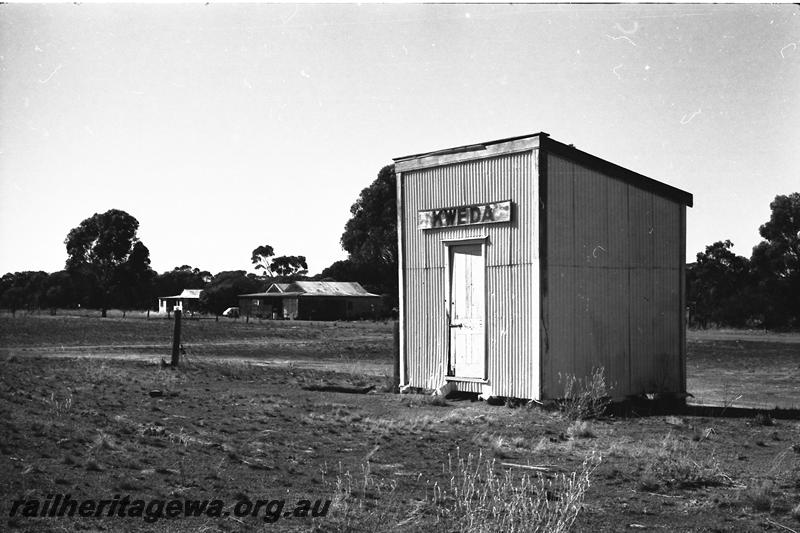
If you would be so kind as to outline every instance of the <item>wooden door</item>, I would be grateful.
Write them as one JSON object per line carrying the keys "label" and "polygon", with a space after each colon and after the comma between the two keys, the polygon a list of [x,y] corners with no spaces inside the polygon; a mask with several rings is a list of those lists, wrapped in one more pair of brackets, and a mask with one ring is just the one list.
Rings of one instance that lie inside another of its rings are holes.
{"label": "wooden door", "polygon": [[450,375],[463,378],[484,379],[486,375],[485,330],[485,279],[483,249],[481,244],[450,245],[449,319],[450,339],[450,352],[449,371]]}

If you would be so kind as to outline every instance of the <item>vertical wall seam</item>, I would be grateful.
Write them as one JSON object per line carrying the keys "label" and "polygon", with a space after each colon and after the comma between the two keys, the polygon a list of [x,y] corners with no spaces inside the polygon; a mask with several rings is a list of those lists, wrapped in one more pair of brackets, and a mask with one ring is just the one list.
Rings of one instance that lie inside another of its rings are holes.
{"label": "vertical wall seam", "polygon": [[[627,320],[627,334],[628,348],[627,352],[628,382],[628,390],[632,392],[633,361],[632,340],[633,333],[631,319],[632,295],[632,285],[631,278],[632,266],[630,260],[631,252],[629,249],[625,251],[628,258],[627,273],[627,293],[626,298]],[[630,184],[625,184],[626,196],[626,219],[627,247],[630,248],[631,244],[631,220],[630,197]]]}

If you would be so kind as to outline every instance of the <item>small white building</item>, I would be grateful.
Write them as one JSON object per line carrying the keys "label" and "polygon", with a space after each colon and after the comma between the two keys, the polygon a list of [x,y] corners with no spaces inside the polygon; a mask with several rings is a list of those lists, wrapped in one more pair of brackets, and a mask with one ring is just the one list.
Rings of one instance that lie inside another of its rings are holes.
{"label": "small white building", "polygon": [[168,314],[177,309],[183,312],[194,312],[199,310],[199,305],[200,297],[203,292],[203,289],[184,289],[179,295],[158,297],[158,313],[163,314]]}

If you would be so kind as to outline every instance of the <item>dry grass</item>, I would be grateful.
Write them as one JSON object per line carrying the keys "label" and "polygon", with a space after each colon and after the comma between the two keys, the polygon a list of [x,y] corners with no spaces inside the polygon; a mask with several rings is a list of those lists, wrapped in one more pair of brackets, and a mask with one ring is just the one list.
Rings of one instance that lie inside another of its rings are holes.
{"label": "dry grass", "polygon": [[[335,518],[336,528],[340,531],[377,531],[386,530],[390,520],[390,512],[398,506],[394,504],[395,491],[397,486],[395,480],[387,481],[379,479],[372,475],[370,462],[368,461],[361,465],[360,475],[353,476],[350,471],[340,471],[337,477],[331,505],[331,516]],[[405,520],[413,519],[414,513]]]}
{"label": "dry grass", "polygon": [[73,404],[73,395],[71,389],[67,388],[67,393],[61,397],[57,397],[55,393],[51,393],[49,397],[44,398],[44,402],[48,407],[53,418],[63,418],[72,410]]}
{"label": "dry grass", "polygon": [[445,484],[425,482],[425,493],[417,496],[411,510],[397,516],[393,511],[403,506],[396,499],[397,481],[378,479],[373,475],[368,461],[362,465],[360,475],[354,476],[348,471],[338,473],[332,500],[332,517],[336,517],[336,529],[342,531],[403,531],[418,528],[476,533],[501,531],[511,533],[523,531],[556,533],[570,531],[582,507],[583,498],[590,485],[590,476],[599,464],[600,458],[593,454],[582,464],[579,471],[550,478],[520,474],[509,469],[501,469],[494,459],[487,459],[481,453],[474,455],[450,457],[444,466]]}
{"label": "dry grass", "polygon": [[564,385],[564,395],[562,400],[559,404],[559,409],[569,420],[582,420],[596,418],[604,413],[610,402],[609,394],[610,388],[606,383],[603,367],[595,367],[587,378],[580,379],[573,375],[559,376]]}
{"label": "dry grass", "polygon": [[519,531],[534,532],[562,532],[570,530],[581,509],[584,496],[590,485],[590,476],[601,460],[593,454],[586,460],[578,472],[557,475],[549,479],[542,477],[516,473],[509,469],[499,472],[495,461],[470,454],[465,458],[458,456],[449,460],[445,474],[449,477],[449,483],[445,487],[435,486],[434,499],[439,519],[439,529],[447,531],[476,532],[504,531],[510,533]]}
{"label": "dry grass", "polygon": [[693,488],[705,486],[715,486],[723,484],[729,479],[722,470],[719,462],[713,455],[709,456],[698,452],[696,443],[678,439],[670,432],[664,438],[659,445],[655,447],[644,445],[630,447],[630,454],[639,461],[643,468],[640,484],[653,489],[653,485],[663,484],[671,488]]}
{"label": "dry grass", "polygon": [[771,510],[775,499],[773,482],[768,481],[764,481],[754,484],[743,491],[742,498],[743,502],[751,507],[756,511],[767,512]]}

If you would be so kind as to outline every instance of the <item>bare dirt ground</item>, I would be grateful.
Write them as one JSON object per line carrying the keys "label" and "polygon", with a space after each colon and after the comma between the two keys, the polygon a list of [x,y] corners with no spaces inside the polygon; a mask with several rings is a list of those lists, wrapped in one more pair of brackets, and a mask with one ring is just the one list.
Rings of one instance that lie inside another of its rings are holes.
{"label": "bare dirt ground", "polygon": [[[585,471],[590,481],[573,529],[577,531],[800,531],[800,421],[774,419],[755,413],[740,418],[679,416],[608,417],[578,425],[557,412],[456,399],[443,402],[423,396],[385,393],[391,371],[391,324],[372,323],[260,323],[185,321],[185,363],[177,370],[161,367],[160,358],[168,358],[172,330],[169,321],[21,316],[0,318],[0,429],[0,531],[387,531],[476,530],[496,524],[473,502],[465,511],[453,482],[459,457],[487,463],[498,475],[509,471],[516,487],[523,486],[522,476],[555,484],[542,501],[554,507],[569,496],[560,476]],[[739,394],[772,386],[760,381],[774,360],[796,374],[798,362],[793,343],[694,338],[690,337],[690,367],[711,378],[725,368]],[[222,514],[147,520],[141,517],[25,517],[21,503],[12,517],[13,500],[45,500],[60,493],[76,500],[124,498],[154,500],[218,499],[225,504]],[[234,507],[262,499],[287,501],[276,518],[274,505],[253,516],[235,516]],[[299,500],[332,501],[324,517],[292,512]],[[472,529],[459,520],[458,513],[477,518]],[[732,379],[752,367],[747,379]],[[499,490],[485,479],[479,485]],[[777,389],[793,389],[781,380]],[[529,531],[530,522],[516,526]]]}
{"label": "bare dirt ground", "polygon": [[775,407],[790,408],[800,408],[800,334],[736,332],[724,331],[690,331],[687,336],[687,390],[694,395],[692,403],[725,406],[739,406],[770,409]]}

